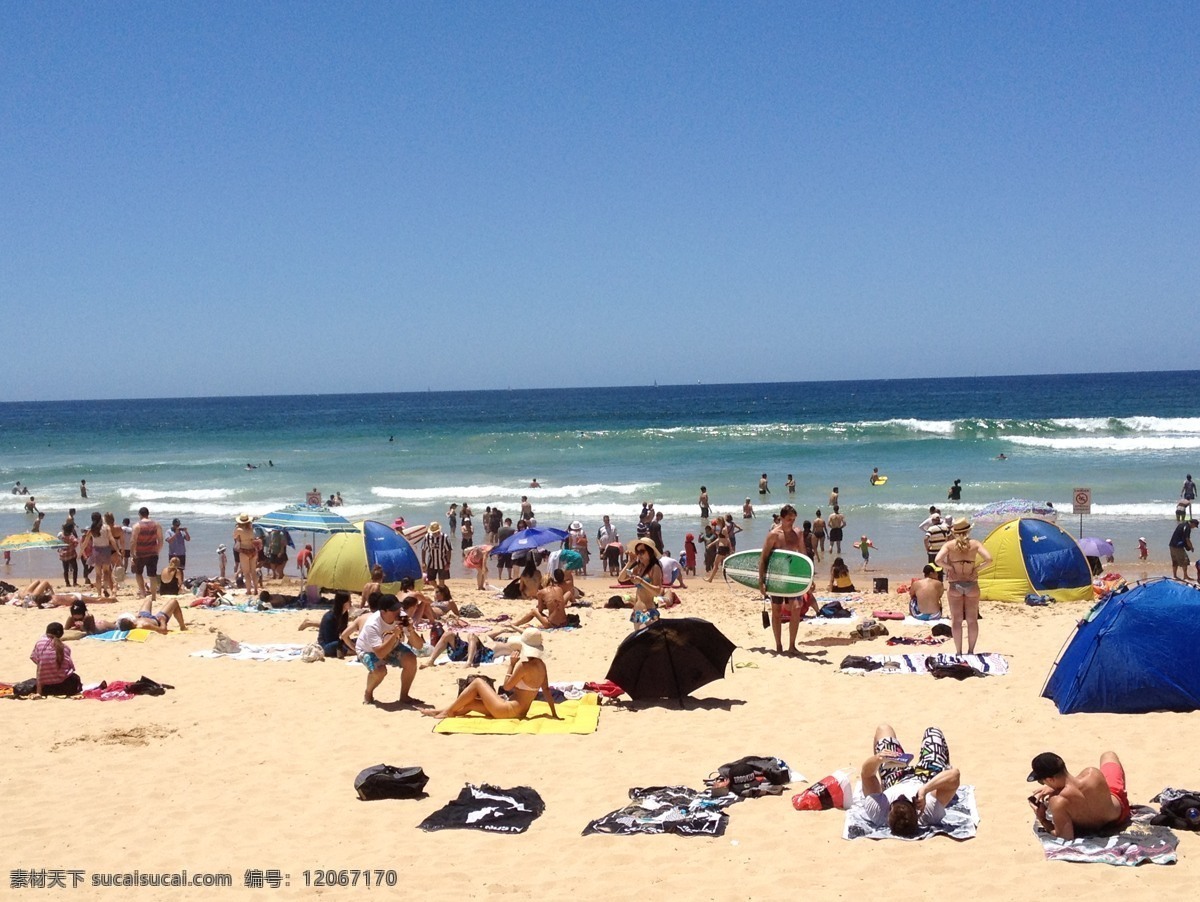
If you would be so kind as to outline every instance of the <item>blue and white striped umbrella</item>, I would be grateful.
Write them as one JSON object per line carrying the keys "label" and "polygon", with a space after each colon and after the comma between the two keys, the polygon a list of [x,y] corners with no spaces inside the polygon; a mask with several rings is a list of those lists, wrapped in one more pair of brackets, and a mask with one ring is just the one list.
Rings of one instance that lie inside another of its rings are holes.
{"label": "blue and white striped umbrella", "polygon": [[267,514],[254,521],[257,526],[313,533],[348,533],[360,531],[350,521],[325,507],[317,505],[295,504]]}

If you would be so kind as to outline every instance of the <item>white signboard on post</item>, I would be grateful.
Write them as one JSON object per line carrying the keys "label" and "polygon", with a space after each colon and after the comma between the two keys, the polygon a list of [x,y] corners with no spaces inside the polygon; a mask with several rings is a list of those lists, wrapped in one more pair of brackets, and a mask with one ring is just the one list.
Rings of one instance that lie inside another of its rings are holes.
{"label": "white signboard on post", "polygon": [[1082,515],[1085,514],[1091,514],[1091,489],[1084,487],[1073,488],[1073,513]]}

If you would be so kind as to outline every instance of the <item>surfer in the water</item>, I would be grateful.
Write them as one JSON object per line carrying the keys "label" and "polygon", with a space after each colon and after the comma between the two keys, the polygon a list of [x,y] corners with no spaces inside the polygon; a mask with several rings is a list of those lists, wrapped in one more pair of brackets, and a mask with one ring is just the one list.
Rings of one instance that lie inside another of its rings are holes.
{"label": "surfer in the water", "polygon": [[766,588],[766,573],[768,559],[775,550],[782,549],[804,554],[804,543],[800,531],[795,528],[797,511],[790,503],[781,507],[779,524],[772,528],[767,535],[760,557],[759,566],[759,591],[764,599],[769,597],[771,602],[771,623],[777,653],[782,653],[782,611],[785,604],[789,605],[789,645],[788,654],[796,654],[796,638],[800,621],[809,604],[801,598],[784,598],[776,596],[768,596]]}

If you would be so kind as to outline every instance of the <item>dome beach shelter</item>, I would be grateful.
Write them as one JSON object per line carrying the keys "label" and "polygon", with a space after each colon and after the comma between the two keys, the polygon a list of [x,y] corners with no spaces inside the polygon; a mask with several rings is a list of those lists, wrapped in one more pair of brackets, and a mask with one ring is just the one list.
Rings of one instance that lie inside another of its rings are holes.
{"label": "dome beach shelter", "polygon": [[1040,519],[1023,517],[1000,524],[982,542],[993,558],[993,563],[979,572],[981,598],[996,601],[1023,602],[1028,594],[1046,595],[1058,602],[1095,600],[1090,569],[1085,556],[1073,538],[1056,524]]}
{"label": "dome beach shelter", "polygon": [[323,589],[359,592],[370,579],[370,568],[378,563],[384,570],[384,591],[395,593],[400,580],[406,577],[418,580],[422,574],[420,559],[407,540],[390,526],[383,523],[368,520],[356,524],[360,531],[332,535],[315,556],[307,580],[309,584]]}
{"label": "dome beach shelter", "polygon": [[1200,646],[1200,587],[1173,579],[1154,579],[1119,590],[1097,605],[1078,626],[1049,675],[1041,696],[1053,700],[1061,714],[1082,712],[1139,713],[1154,711],[1192,711],[1200,709],[1200,669],[1194,666],[1195,649]]}

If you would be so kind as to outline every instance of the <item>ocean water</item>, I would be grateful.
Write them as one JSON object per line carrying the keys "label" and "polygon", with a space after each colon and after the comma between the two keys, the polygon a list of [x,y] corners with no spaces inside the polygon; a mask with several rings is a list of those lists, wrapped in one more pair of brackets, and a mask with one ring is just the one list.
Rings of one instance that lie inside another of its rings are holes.
{"label": "ocean water", "polygon": [[[528,494],[540,524],[563,526],[577,518],[594,533],[603,514],[610,514],[623,537],[631,537],[643,500],[664,512],[666,545],[674,550],[699,524],[697,495],[706,484],[716,512],[730,512],[745,530],[738,548],[759,547],[773,511],[790,500],[809,519],[838,485],[848,536],[869,535],[876,546],[872,566],[916,568],[924,561],[917,526],[933,503],[954,516],[969,515],[985,503],[1015,497],[1055,503],[1063,526],[1078,535],[1080,518],[1069,515],[1073,487],[1092,488],[1093,514],[1084,518],[1083,533],[1116,539],[1119,561],[1132,559],[1139,534],[1164,558],[1184,474],[1200,470],[1200,418],[1193,411],[1200,371],[971,378],[346,395],[0,403],[0,484],[27,484],[47,516],[44,529],[57,532],[69,506],[84,523],[92,509],[133,517],[143,503],[163,522],[179,516],[193,533],[188,572],[214,571],[216,544],[227,541],[236,514],[258,514],[302,500],[307,490],[342,494],[349,519],[405,517],[410,523],[443,519],[449,502],[469,502],[478,517],[489,504],[514,515]],[[19,496],[0,494],[0,534],[24,531],[31,524]],[[58,570],[52,551],[15,555],[9,578]],[[947,488],[961,478],[963,501],[946,502]],[[873,466],[890,479],[882,488],[868,484]],[[760,500],[757,479],[767,472],[772,494]],[[746,522],[740,513],[749,497],[760,517]],[[798,490],[789,498],[784,483],[791,472]],[[79,480],[88,482],[89,500],[79,497]]]}

